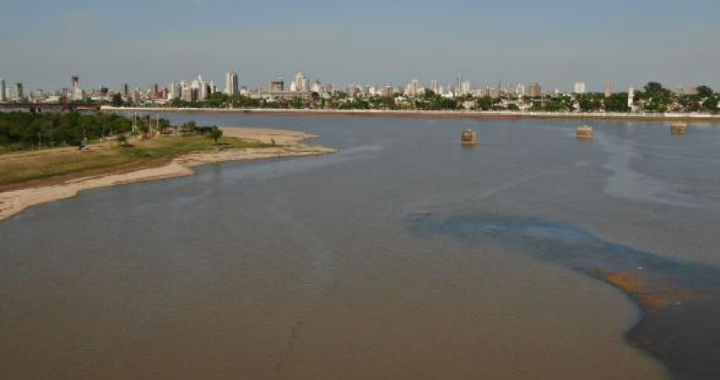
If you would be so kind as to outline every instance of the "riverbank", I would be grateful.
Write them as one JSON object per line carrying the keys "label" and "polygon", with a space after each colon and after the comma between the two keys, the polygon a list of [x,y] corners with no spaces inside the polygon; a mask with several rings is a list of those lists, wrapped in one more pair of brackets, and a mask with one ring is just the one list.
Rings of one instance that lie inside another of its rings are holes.
{"label": "riverbank", "polygon": [[[77,196],[81,191],[131,183],[186,176],[194,174],[193,168],[200,165],[230,161],[293,157],[328,154],[333,153],[333,149],[317,146],[306,145],[304,141],[315,136],[300,132],[280,130],[269,130],[246,128],[222,128],[225,136],[247,144],[227,144],[211,150],[182,153],[182,149],[170,150],[165,146],[160,147],[154,146],[140,152],[138,160],[128,163],[114,158],[110,151],[110,145],[98,145],[91,147],[90,155],[85,161],[95,161],[99,157],[106,159],[108,164],[104,167],[90,168],[92,175],[75,175],[71,172],[48,178],[14,184],[5,191],[0,190],[0,221],[16,215],[33,206]],[[36,161],[45,159],[50,162],[61,155],[78,154],[77,150],[67,149],[5,155],[0,157],[0,164],[12,161]],[[67,163],[69,167],[83,167],[74,161]],[[162,148],[160,157],[152,156]],[[187,145],[183,149],[192,149],[195,145]],[[21,166],[25,163],[21,162],[16,166]],[[39,179],[42,174],[36,175]],[[182,141],[182,136],[177,141]]]}
{"label": "riverbank", "polygon": [[241,109],[207,108],[176,108],[154,107],[115,107],[103,106],[100,112],[159,112],[248,114],[283,116],[335,116],[429,118],[494,119],[556,119],[634,121],[640,122],[663,121],[710,122],[720,122],[720,115],[706,114],[666,113],[661,114],[651,113],[581,113],[559,112],[525,112],[503,111],[421,111],[413,110],[409,111],[395,110],[328,110],[306,109]]}

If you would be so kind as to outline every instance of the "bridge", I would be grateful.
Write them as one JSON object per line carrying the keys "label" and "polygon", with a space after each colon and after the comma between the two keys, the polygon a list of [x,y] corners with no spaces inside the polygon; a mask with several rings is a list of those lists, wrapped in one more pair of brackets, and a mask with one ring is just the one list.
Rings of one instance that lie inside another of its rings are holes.
{"label": "bridge", "polygon": [[101,108],[101,105],[81,103],[33,103],[0,103],[0,110],[27,112],[35,113],[54,112],[99,112]]}

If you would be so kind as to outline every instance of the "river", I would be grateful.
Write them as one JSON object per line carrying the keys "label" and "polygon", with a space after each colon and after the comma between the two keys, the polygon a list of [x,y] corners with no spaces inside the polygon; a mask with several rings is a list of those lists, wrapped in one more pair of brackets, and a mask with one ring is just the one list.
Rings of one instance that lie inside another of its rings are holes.
{"label": "river", "polygon": [[[666,123],[594,122],[596,139],[579,142],[573,133],[577,122],[550,120],[483,120],[168,114],[173,123],[195,118],[199,124],[300,130],[321,136],[312,142],[338,149],[334,155],[292,159],[226,163],[200,167],[196,176],[89,191],[76,198],[33,208],[0,224],[0,379],[416,379],[711,379],[720,369],[711,359],[720,341],[717,274],[720,266],[720,129],[709,125],[692,126],[688,136],[672,136]],[[633,293],[612,279],[615,274],[639,277],[644,290]],[[459,144],[460,132],[468,127],[478,132],[480,144],[470,149]],[[682,347],[665,347],[669,335]]]}

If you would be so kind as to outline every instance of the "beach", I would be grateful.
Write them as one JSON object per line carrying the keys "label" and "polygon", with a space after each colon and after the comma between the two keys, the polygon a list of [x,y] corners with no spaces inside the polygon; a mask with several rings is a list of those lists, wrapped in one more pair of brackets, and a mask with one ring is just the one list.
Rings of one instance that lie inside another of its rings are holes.
{"label": "beach", "polygon": [[77,178],[44,186],[35,186],[10,190],[0,193],[0,221],[18,214],[30,207],[41,204],[74,197],[82,191],[118,185],[186,176],[194,174],[193,168],[200,165],[232,161],[308,156],[334,153],[334,149],[303,144],[305,140],[316,136],[300,132],[281,130],[273,130],[249,128],[222,127],[225,136],[268,144],[276,143],[277,147],[245,149],[229,149],[187,154],[174,159],[169,163],[156,167],[150,167],[132,171]]}
{"label": "beach", "polygon": [[527,119],[572,120],[594,120],[652,122],[663,121],[712,122],[720,121],[720,114],[692,113],[648,113],[644,112],[632,113],[594,112],[538,112],[504,111],[450,110],[350,110],[324,109],[284,109],[262,108],[249,109],[217,108],[182,108],[160,107],[119,107],[101,106],[101,112],[175,113],[184,114],[190,113],[207,114],[235,114],[277,116],[301,116],[350,117],[422,118],[479,119]]}

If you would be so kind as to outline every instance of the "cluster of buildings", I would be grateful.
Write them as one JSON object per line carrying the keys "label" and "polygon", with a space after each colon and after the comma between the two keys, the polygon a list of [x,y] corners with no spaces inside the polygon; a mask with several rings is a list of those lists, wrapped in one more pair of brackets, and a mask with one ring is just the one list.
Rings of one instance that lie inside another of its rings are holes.
{"label": "cluster of buildings", "polygon": [[[0,77],[0,103],[11,102],[32,102],[36,103],[41,102],[54,103],[58,103],[66,99],[69,101],[76,102],[86,100],[100,100],[99,89],[97,93],[93,93],[91,98],[80,86],[80,77],[74,74],[71,78],[71,84],[69,88],[64,88],[60,91],[52,93],[47,93],[41,89],[30,91],[26,91],[22,82],[17,82],[11,87],[7,86],[6,81]],[[106,95],[110,92],[105,88],[104,90]]]}
{"label": "cluster of buildings", "polygon": [[4,79],[0,78],[0,102],[22,101],[26,99],[23,83],[17,82],[13,88],[8,88]]}
{"label": "cluster of buildings", "polygon": [[[301,72],[296,74],[288,84],[280,77],[270,80],[266,88],[250,89],[240,85],[238,74],[229,70],[225,76],[225,87],[221,89],[212,81],[205,80],[201,75],[190,81],[171,82],[165,88],[155,84],[144,90],[137,88],[131,89],[128,84],[123,84],[119,91],[110,91],[106,86],[87,92],[82,89],[79,76],[72,76],[69,87],[53,93],[46,93],[42,90],[26,91],[20,81],[9,87],[4,80],[0,78],[0,102],[44,102],[51,103],[67,101],[75,102],[86,101],[111,101],[120,97],[123,101],[138,104],[164,104],[178,100],[189,102],[205,101],[210,95],[220,92],[232,96],[241,95],[270,102],[279,100],[308,99],[331,99],[339,92],[343,92],[350,98],[366,98],[378,96],[402,98],[412,98],[425,94],[430,91],[439,96],[447,98],[488,97],[495,99],[521,99],[527,97],[536,98],[550,95],[573,94],[578,95],[588,93],[588,88],[584,82],[575,82],[571,93],[564,93],[557,89],[548,92],[538,83],[524,84],[520,83],[514,84],[474,87],[471,82],[458,75],[455,82],[442,85],[436,80],[431,80],[427,85],[416,78],[404,86],[361,84],[353,83],[344,88],[339,88],[333,84],[324,84],[317,80],[311,83],[308,77]],[[614,90],[611,82],[605,84],[604,93],[606,97],[612,96]],[[629,88],[628,105],[632,107],[635,90]],[[676,91],[680,94],[690,94],[694,91],[680,88]]]}

